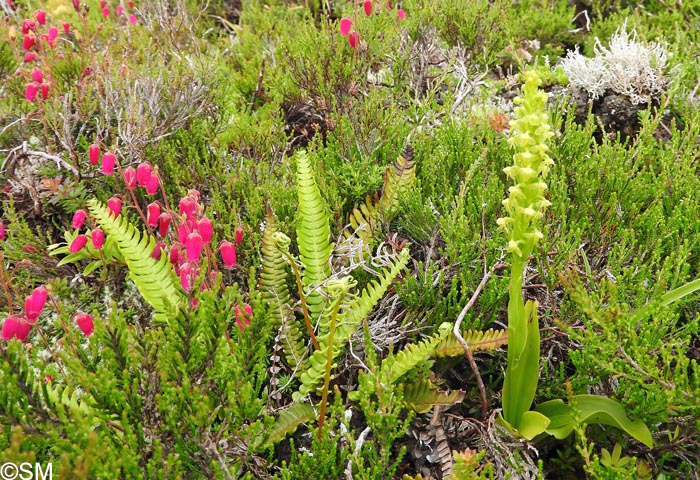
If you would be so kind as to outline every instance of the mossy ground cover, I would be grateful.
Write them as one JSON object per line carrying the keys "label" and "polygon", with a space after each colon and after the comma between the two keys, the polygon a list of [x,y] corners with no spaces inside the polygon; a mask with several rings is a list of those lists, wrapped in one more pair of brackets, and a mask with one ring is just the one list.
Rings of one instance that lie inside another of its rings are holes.
{"label": "mossy ground cover", "polygon": [[[537,0],[359,2],[332,0],[293,2],[156,0],[152,2],[3,0],[0,6],[0,146],[1,220],[0,463],[52,465],[54,478],[497,478],[700,479],[700,304],[696,293],[668,303],[666,294],[700,277],[700,180],[698,168],[700,3]],[[507,234],[497,227],[512,183],[503,170],[513,162],[510,123],[525,71],[537,71],[548,95],[549,153],[554,162],[546,182],[548,207],[539,223],[542,236],[524,266],[522,296],[537,301],[541,341],[538,384],[533,407],[559,397],[574,402],[579,394],[596,394],[617,400],[631,419],[641,420],[652,433],[653,447],[640,443],[620,429],[578,419],[570,437],[524,440],[497,423],[506,371],[510,262]],[[576,49],[588,59],[616,50],[602,93],[579,82],[601,78],[586,70],[562,70],[560,60]],[[637,68],[652,44],[664,49],[639,71],[646,76],[627,97],[613,70]],[[444,329],[460,317],[473,364]],[[622,31],[630,33],[620,52],[610,43]],[[353,232],[352,222],[364,222],[367,230]]]}

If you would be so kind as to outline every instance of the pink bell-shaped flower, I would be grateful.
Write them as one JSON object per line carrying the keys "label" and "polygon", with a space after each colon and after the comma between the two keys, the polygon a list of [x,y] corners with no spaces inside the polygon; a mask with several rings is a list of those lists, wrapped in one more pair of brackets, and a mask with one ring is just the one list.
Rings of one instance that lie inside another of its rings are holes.
{"label": "pink bell-shaped flower", "polygon": [[197,224],[197,231],[199,232],[204,243],[207,244],[211,242],[213,233],[213,222],[205,216],[201,218]]}
{"label": "pink bell-shaped flower", "polygon": [[160,180],[158,174],[154,172],[152,172],[146,186],[146,193],[150,195],[153,195],[157,193],[160,182]]}
{"label": "pink bell-shaped flower", "polygon": [[25,300],[25,314],[27,321],[33,324],[41,313],[45,305],[48,294],[46,287],[42,286],[35,288],[31,295],[28,296]]}
{"label": "pink bell-shaped flower", "polygon": [[237,258],[235,245],[227,240],[223,240],[220,244],[219,249],[225,268],[233,268],[237,267]]}
{"label": "pink bell-shaped flower", "polygon": [[98,144],[94,143],[89,147],[89,160],[91,164],[91,165],[95,165],[99,162],[100,152],[100,148]]}
{"label": "pink bell-shaped flower", "polygon": [[136,176],[137,182],[140,187],[146,187],[151,177],[153,169],[150,163],[145,162],[138,165],[136,169]]}
{"label": "pink bell-shaped flower", "polygon": [[106,175],[110,175],[113,173],[116,161],[116,157],[114,153],[108,150],[102,157],[102,172]]}
{"label": "pink bell-shaped flower", "polygon": [[21,315],[13,315],[6,318],[3,324],[2,329],[1,338],[4,340],[11,340],[12,338],[16,338],[22,342],[24,341],[29,333],[31,326],[27,321],[25,317]]}
{"label": "pink bell-shaped flower", "polygon": [[69,247],[69,252],[72,254],[76,253],[83,249],[87,243],[88,239],[86,235],[81,234],[75,237],[75,238],[71,243]]}
{"label": "pink bell-shaped flower", "polygon": [[122,205],[122,204],[121,200],[117,197],[114,196],[107,200],[107,207],[108,207],[115,218],[119,216],[121,211]]}
{"label": "pink bell-shaped flower", "polygon": [[203,249],[204,243],[203,239],[199,232],[194,231],[188,234],[185,244],[188,262],[198,262],[200,258]]}
{"label": "pink bell-shaped flower", "polygon": [[133,167],[129,166],[123,172],[123,177],[127,190],[132,191],[136,188],[137,184],[136,179],[136,171]]}
{"label": "pink bell-shaped flower", "polygon": [[160,205],[156,202],[151,202],[147,207],[147,219],[146,223],[148,227],[154,227],[158,226],[161,213]]}
{"label": "pink bell-shaped flower", "polygon": [[75,212],[72,218],[72,228],[75,229],[81,229],[87,216],[87,212],[85,210],[81,209]]}
{"label": "pink bell-shaped flower", "polygon": [[78,326],[83,334],[87,337],[91,336],[94,331],[94,323],[92,315],[81,311],[77,311],[74,318]]}
{"label": "pink bell-shaped flower", "polygon": [[96,250],[101,250],[104,244],[105,236],[104,231],[99,228],[94,228],[91,233],[91,239],[93,246]]}

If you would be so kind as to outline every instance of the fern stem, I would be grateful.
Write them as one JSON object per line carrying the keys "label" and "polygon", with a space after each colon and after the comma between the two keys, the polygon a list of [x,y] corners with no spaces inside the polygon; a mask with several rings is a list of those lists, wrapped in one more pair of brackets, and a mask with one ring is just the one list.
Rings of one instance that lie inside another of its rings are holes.
{"label": "fern stem", "polygon": [[341,302],[337,299],[335,304],[329,321],[328,341],[325,347],[327,350],[323,389],[319,415],[319,420],[318,435],[320,441],[322,438],[322,430],[325,419],[330,379],[331,370],[333,359],[333,348],[337,314],[339,310]]}
{"label": "fern stem", "polygon": [[280,252],[285,256],[293,271],[295,277],[305,322],[306,328],[315,350],[319,350],[320,348],[319,344],[313,330],[313,326],[311,324],[309,311],[304,292],[301,274],[296,263],[289,252],[280,249]]}

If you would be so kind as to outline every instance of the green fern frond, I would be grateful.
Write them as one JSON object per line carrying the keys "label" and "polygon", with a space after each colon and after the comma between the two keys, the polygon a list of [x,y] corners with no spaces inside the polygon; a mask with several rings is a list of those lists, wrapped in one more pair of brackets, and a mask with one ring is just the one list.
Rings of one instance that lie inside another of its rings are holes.
{"label": "green fern frond", "polygon": [[129,271],[129,275],[146,302],[150,304],[157,313],[166,313],[166,305],[178,305],[186,299],[175,282],[173,270],[166,256],[162,254],[159,260],[153,259],[151,255],[155,246],[155,240],[136,229],[124,216],[120,216],[115,219],[108,208],[94,198],[88,202],[88,207],[92,216],[107,234],[115,239]]}
{"label": "green fern frond", "polygon": [[308,403],[302,402],[298,402],[290,405],[282,410],[269,431],[269,435],[261,446],[263,448],[269,447],[282,440],[289,434],[294,432],[299,425],[310,421],[315,418],[315,412],[313,407]]}
{"label": "green fern frond", "polygon": [[[462,336],[472,352],[487,350],[494,350],[508,343],[508,335],[507,330],[498,330],[490,329],[486,331],[468,330],[462,333]],[[435,349],[432,355],[438,357],[459,356],[464,354],[464,349],[455,336],[452,334],[442,340]]]}
{"label": "green fern frond", "polygon": [[364,202],[354,209],[350,216],[350,229],[344,232],[346,239],[353,235],[363,240],[366,244],[370,243],[378,224],[379,214],[376,206],[379,202],[379,196],[375,194],[374,196],[367,195]]}
{"label": "green fern frond", "polygon": [[[286,262],[278,245],[280,235],[272,210],[268,207],[266,217],[266,222],[261,241],[262,261],[262,270],[260,276],[260,287],[263,299],[270,306],[269,315],[275,325],[279,330],[279,338],[285,360],[288,366],[294,369],[301,363],[306,351],[306,343],[303,331],[298,321],[294,316],[290,293],[287,283],[287,277]],[[304,371],[301,367],[298,371]]]}
{"label": "green fern frond", "polygon": [[401,377],[431,355],[440,343],[451,334],[451,329],[448,323],[444,323],[440,328],[438,333],[427,338],[416,344],[410,344],[397,354],[389,356],[383,360],[378,374],[380,383],[384,385],[389,385],[394,383]]}
{"label": "green fern frond", "polygon": [[278,232],[276,221],[272,211],[268,206],[266,214],[265,226],[261,241],[262,263],[260,278],[260,286],[262,297],[271,307],[269,314],[275,325],[279,327],[283,322],[283,318],[287,317],[291,308],[290,294],[286,280],[287,275],[286,264],[281,252],[277,247],[274,234]]}
{"label": "green fern frond", "polygon": [[385,172],[383,190],[380,201],[378,205],[378,210],[381,217],[386,220],[391,219],[395,214],[398,209],[401,195],[412,186],[415,180],[416,163],[414,160],[414,150],[409,143],[397,158]]}
{"label": "green fern frond", "polygon": [[[359,296],[348,294],[340,307],[335,331],[332,357],[334,361],[341,353],[360,323],[370,312],[382,297],[393,281],[398,276],[408,263],[409,255],[408,249],[404,249],[392,265],[383,271],[383,275],[377,279],[372,280],[366,287]],[[293,399],[298,400],[315,391],[318,386],[324,378],[327,355],[327,348],[325,337],[318,337],[321,348],[313,353],[309,361],[309,367],[300,377],[301,384],[299,390],[293,394]]]}
{"label": "green fern frond", "polygon": [[428,380],[422,380],[417,382],[404,385],[403,394],[403,399],[405,403],[409,405],[418,413],[427,413],[434,405],[440,405],[447,406],[462,402],[465,396],[465,392],[461,390],[453,391],[449,393],[440,390],[432,383]]}
{"label": "green fern frond", "polygon": [[[329,259],[333,246],[330,242],[330,220],[323,200],[315,180],[308,155],[305,151],[299,150],[295,155],[297,166],[297,188],[299,208],[299,223],[297,229],[297,239],[301,263],[304,265],[303,280],[305,287],[314,287],[319,285],[327,279],[330,274]],[[318,318],[324,309],[324,297],[317,291],[308,295],[306,300],[308,305],[310,314],[314,320]]]}
{"label": "green fern frond", "polygon": [[369,244],[379,223],[391,220],[395,215],[398,209],[401,196],[415,183],[415,174],[416,166],[413,149],[409,143],[391,165],[385,169],[382,196],[367,196],[364,202],[354,209],[350,217],[350,229],[344,232],[345,237],[349,238],[354,235]]}

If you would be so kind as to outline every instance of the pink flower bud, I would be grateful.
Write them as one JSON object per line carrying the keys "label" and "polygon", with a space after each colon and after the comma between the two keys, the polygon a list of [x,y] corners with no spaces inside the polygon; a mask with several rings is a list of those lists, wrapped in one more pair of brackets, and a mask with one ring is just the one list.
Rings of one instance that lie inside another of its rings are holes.
{"label": "pink flower bud", "polygon": [[122,5],[118,5],[116,9],[116,16],[121,16],[123,13],[123,7]]}
{"label": "pink flower bud", "polygon": [[33,61],[37,59],[39,57],[33,52],[26,52],[24,56],[24,63],[28,63]]}
{"label": "pink flower bud", "polygon": [[195,213],[197,209],[197,201],[193,196],[188,194],[180,200],[179,205],[179,209],[180,215],[184,215],[186,219],[194,218]]}
{"label": "pink flower bud", "polygon": [[187,293],[191,290],[196,280],[197,276],[197,268],[195,264],[187,262],[180,267],[179,274],[181,282],[182,287]]}
{"label": "pink flower bud", "polygon": [[75,229],[81,229],[87,216],[87,212],[84,210],[80,209],[75,212],[72,219],[72,228]]}
{"label": "pink flower bud", "polygon": [[25,317],[21,315],[14,315],[6,318],[3,324],[1,336],[3,340],[11,340],[12,338],[16,338],[22,342],[24,341],[29,333],[31,326],[27,321]]}
{"label": "pink flower bud", "polygon": [[133,9],[134,7],[134,2],[131,0],[129,0],[127,3],[127,4],[129,8],[129,9]]}
{"label": "pink flower bud", "polygon": [[386,10],[390,10],[391,8],[391,2],[388,0],[386,0],[385,5]]}
{"label": "pink flower bud", "polygon": [[4,241],[6,238],[6,230],[3,222],[0,222],[0,241]]}
{"label": "pink flower bud", "polygon": [[352,21],[349,17],[345,17],[340,20],[340,31],[342,36],[347,36],[352,26]]}
{"label": "pink flower bud", "polygon": [[364,11],[367,16],[370,16],[372,12],[372,1],[370,0],[365,0],[363,4]]}
{"label": "pink flower bud", "polygon": [[69,252],[73,254],[77,253],[84,248],[87,243],[88,239],[86,235],[81,234],[77,236],[71,243],[69,247]]}
{"label": "pink flower bud", "polygon": [[402,20],[405,19],[406,14],[404,10],[399,8],[397,12],[398,18]]}
{"label": "pink flower bud", "polygon": [[24,37],[22,46],[23,50],[27,51],[31,49],[35,42],[35,37],[32,35],[25,35]]}
{"label": "pink flower bud", "polygon": [[87,337],[91,336],[94,331],[94,323],[93,318],[90,314],[80,311],[75,314],[74,318],[79,328],[83,334]]}
{"label": "pink flower bud", "polygon": [[38,68],[34,68],[31,73],[31,77],[34,82],[38,83],[42,83],[43,81],[43,75],[42,71]]}
{"label": "pink flower bud", "polygon": [[224,240],[220,243],[219,249],[222,259],[226,268],[234,268],[237,266],[237,262],[236,249],[234,244],[228,241]]}
{"label": "pink flower bud", "polygon": [[25,314],[27,321],[31,324],[33,324],[41,313],[45,305],[48,294],[46,287],[42,286],[35,288],[31,295],[25,298]]}
{"label": "pink flower bud", "polygon": [[195,231],[188,234],[185,244],[187,254],[187,258],[189,262],[198,262],[200,258],[203,249],[204,243],[202,237],[198,232]]}
{"label": "pink flower bud", "polygon": [[146,187],[151,177],[152,171],[153,170],[151,164],[147,162],[145,162],[138,165],[136,169],[136,176],[137,182],[140,187]]}
{"label": "pink flower bud", "polygon": [[114,153],[110,151],[106,151],[102,158],[102,170],[103,174],[107,175],[111,175],[113,173],[116,161],[116,157]]}
{"label": "pink flower bud", "polygon": [[78,0],[72,0],[72,3],[74,8],[76,12],[79,12],[80,8],[80,1]]}
{"label": "pink flower bud", "polygon": [[23,35],[30,33],[28,32],[36,29],[36,25],[34,21],[32,20],[27,19],[22,22],[22,24],[21,31]]}
{"label": "pink flower bud", "polygon": [[103,9],[102,7],[102,16],[104,17],[108,17],[110,13],[110,9],[108,7],[104,7]]}
{"label": "pink flower bud", "polygon": [[184,223],[177,225],[177,229],[178,241],[179,243],[184,244],[189,233],[190,233],[190,228],[189,230],[188,226]]}
{"label": "pink flower bud", "polygon": [[25,99],[30,102],[33,102],[36,97],[39,90],[38,89],[38,85],[33,82],[28,84],[25,90]]}
{"label": "pink flower bud", "polygon": [[243,232],[244,234],[242,227],[241,228],[240,226],[236,228],[234,232],[235,240],[236,245],[238,246],[242,243],[243,237]]}
{"label": "pink flower bud", "polygon": [[159,222],[159,217],[161,213],[159,204],[155,202],[151,202],[147,207],[147,219],[146,223],[148,227],[156,227]]}
{"label": "pink flower bud", "polygon": [[131,25],[135,25],[137,23],[137,19],[135,15],[131,14],[128,18]]}
{"label": "pink flower bud", "polygon": [[100,0],[100,8],[102,9],[107,7],[107,3],[106,0]]}
{"label": "pink flower bud", "polygon": [[42,10],[37,10],[36,14],[36,18],[39,24],[43,26],[44,25],[46,24],[46,12]]}
{"label": "pink flower bud", "polygon": [[159,215],[158,221],[159,233],[161,237],[165,237],[167,234],[169,226],[171,222],[171,217],[169,213],[164,212]]}
{"label": "pink flower bud", "polygon": [[249,305],[246,304],[244,308],[245,309],[241,309],[239,305],[236,305],[235,310],[235,319],[240,331],[243,332],[244,330],[244,326],[248,326],[251,324],[250,319],[252,315],[252,310]]}
{"label": "pink flower bud", "polygon": [[40,86],[41,92],[41,96],[43,100],[46,100],[48,97],[49,88],[49,84],[45,83],[42,83]]}
{"label": "pink flower bud", "polygon": [[46,375],[44,378],[44,382],[47,384],[51,383],[54,379],[55,378],[51,375]]}
{"label": "pink flower bud", "polygon": [[62,22],[62,24],[63,30],[65,35],[68,35],[70,32],[70,23],[66,22]]}
{"label": "pink flower bud", "polygon": [[58,35],[58,29],[55,27],[50,27],[48,33],[47,42],[52,48]]}
{"label": "pink flower bud", "polygon": [[94,143],[89,147],[89,160],[91,164],[91,165],[95,165],[98,163],[100,155],[100,148],[98,144]]}
{"label": "pink flower bud", "polygon": [[150,195],[153,195],[157,193],[159,185],[160,185],[160,180],[158,174],[154,172],[152,172],[150,177],[146,186],[146,193]]}
{"label": "pink flower bud", "polygon": [[213,225],[212,221],[205,216],[197,223],[197,229],[200,234],[202,239],[205,244],[211,243],[213,232]]}
{"label": "pink flower bud", "polygon": [[99,228],[94,228],[91,233],[91,238],[93,246],[96,250],[101,250],[104,244],[105,236],[103,230]]}
{"label": "pink flower bud", "polygon": [[349,45],[354,49],[356,49],[359,43],[360,38],[360,34],[356,31],[353,31],[349,33],[348,37]]}
{"label": "pink flower bud", "polygon": [[123,177],[125,184],[126,188],[131,191],[135,189],[137,184],[136,181],[136,171],[133,167],[129,166],[123,172]]}
{"label": "pink flower bud", "polygon": [[160,242],[157,242],[151,255],[152,259],[159,260],[161,256],[162,252],[165,248],[165,243],[162,241],[158,241]]}
{"label": "pink flower bud", "polygon": [[178,266],[180,262],[181,256],[181,245],[177,243],[173,245],[170,247],[169,258],[170,263],[174,265],[174,266]]}
{"label": "pink flower bud", "polygon": [[121,200],[117,197],[112,197],[107,201],[107,205],[111,212],[114,216],[115,218],[119,216],[120,212],[121,212],[122,204]]}

